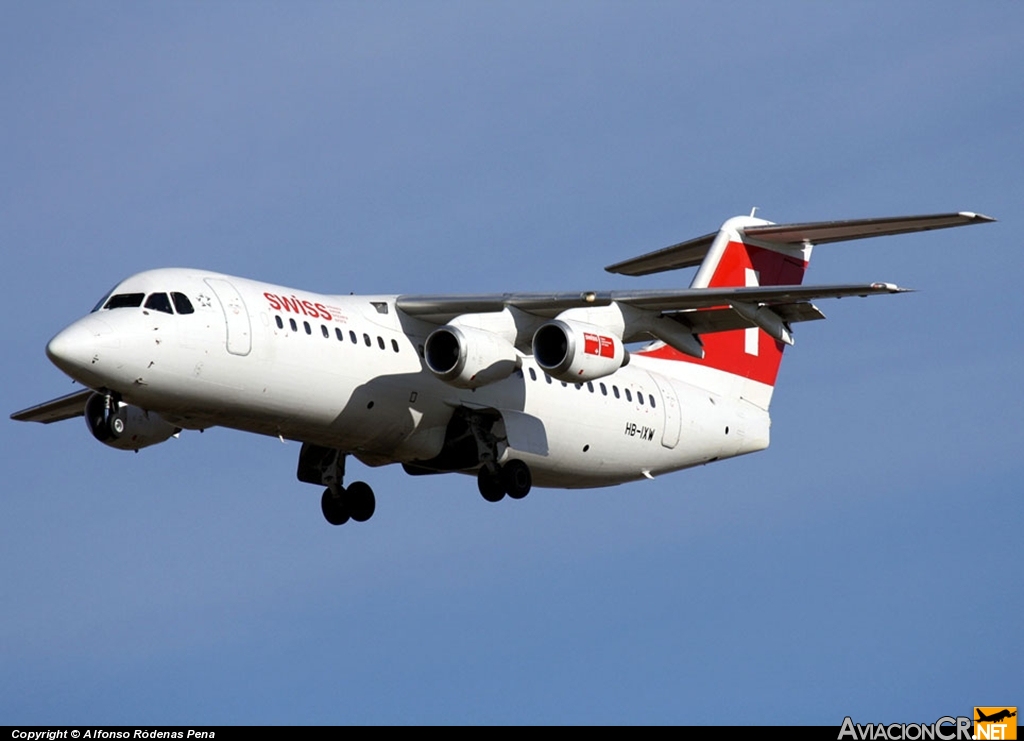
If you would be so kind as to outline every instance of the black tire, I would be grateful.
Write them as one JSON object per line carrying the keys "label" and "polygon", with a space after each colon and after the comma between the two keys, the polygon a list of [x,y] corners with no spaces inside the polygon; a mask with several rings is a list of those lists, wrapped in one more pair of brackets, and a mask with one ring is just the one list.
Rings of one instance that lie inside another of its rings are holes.
{"label": "black tire", "polygon": [[524,461],[514,459],[509,461],[500,470],[500,482],[506,494],[514,499],[522,499],[530,492],[532,485],[532,476],[528,466]]}
{"label": "black tire", "polygon": [[321,500],[321,506],[323,515],[329,524],[337,526],[345,524],[350,518],[349,512],[343,498],[334,495],[329,488],[324,490]]}
{"label": "black tire", "polygon": [[499,502],[505,495],[505,491],[500,478],[500,474],[491,473],[486,466],[480,469],[478,473],[478,488],[483,498],[489,502]]}
{"label": "black tire", "polygon": [[370,519],[375,511],[375,496],[371,487],[365,483],[356,481],[348,486],[345,497],[351,519],[357,522],[364,522]]}

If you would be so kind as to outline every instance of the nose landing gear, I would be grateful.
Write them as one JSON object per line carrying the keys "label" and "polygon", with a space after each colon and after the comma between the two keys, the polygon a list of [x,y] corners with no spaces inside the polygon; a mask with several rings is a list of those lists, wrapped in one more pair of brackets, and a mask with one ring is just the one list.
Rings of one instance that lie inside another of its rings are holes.
{"label": "nose landing gear", "polygon": [[109,391],[101,393],[96,393],[89,397],[85,406],[85,417],[88,428],[95,438],[101,442],[108,443],[117,439],[125,432],[125,414],[121,407],[120,395]]}

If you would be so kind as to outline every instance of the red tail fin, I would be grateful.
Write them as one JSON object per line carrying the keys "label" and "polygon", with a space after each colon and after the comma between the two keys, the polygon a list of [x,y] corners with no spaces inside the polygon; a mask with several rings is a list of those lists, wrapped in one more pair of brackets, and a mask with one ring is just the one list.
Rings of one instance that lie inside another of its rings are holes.
{"label": "red tail fin", "polygon": [[[743,227],[766,225],[772,223],[753,217],[736,217],[727,221],[720,230],[692,282],[691,288],[706,288],[787,285],[801,285],[810,257],[811,246],[795,246],[765,243],[760,247],[742,234]],[[697,359],[664,346],[645,354],[657,357],[699,364],[769,385],[774,386],[785,345],[756,327],[708,334],[702,337],[705,353],[703,359]]]}

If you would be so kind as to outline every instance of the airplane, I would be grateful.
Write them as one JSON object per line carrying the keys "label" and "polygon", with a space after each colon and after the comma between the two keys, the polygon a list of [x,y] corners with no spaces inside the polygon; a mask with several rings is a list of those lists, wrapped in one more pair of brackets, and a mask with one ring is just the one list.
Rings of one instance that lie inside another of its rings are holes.
{"label": "airplane", "polygon": [[989,716],[985,715],[980,709],[977,709],[978,718],[975,720],[978,722],[982,722],[999,723],[999,722],[1016,716],[1018,714],[1015,711],[1011,712],[1007,707]]}
{"label": "airplane", "polygon": [[766,449],[769,443],[769,409],[784,349],[794,343],[792,324],[825,318],[813,300],[907,292],[891,283],[802,286],[813,245],[992,222],[992,218],[972,212],[787,224],[759,219],[752,214],[728,219],[717,231],[606,267],[612,273],[635,277],[696,266],[689,288],[456,295],[324,295],[197,269],[168,268],[145,271],[120,282],[85,316],[55,335],[45,348],[50,361],[85,389],[11,414],[13,420],[49,423],[82,416],[93,437],[112,448],[137,451],[188,431],[220,426],[301,442],[296,478],[322,488],[322,515],[332,525],[369,520],[376,510],[376,495],[366,482],[344,483],[346,458],[351,455],[370,467],[398,463],[413,476],[455,472],[475,476],[484,500],[522,499],[535,487],[588,488],[623,484]]}

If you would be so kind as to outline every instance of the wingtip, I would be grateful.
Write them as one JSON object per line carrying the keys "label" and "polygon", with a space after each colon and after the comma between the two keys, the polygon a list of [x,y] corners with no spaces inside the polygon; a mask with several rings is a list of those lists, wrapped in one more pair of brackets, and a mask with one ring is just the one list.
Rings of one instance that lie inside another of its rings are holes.
{"label": "wingtip", "polygon": [[997,221],[997,219],[983,214],[979,214],[975,212],[963,211],[962,212],[958,212],[960,216],[969,219],[973,223],[988,223]]}
{"label": "wingtip", "polygon": [[902,287],[892,283],[882,282],[876,282],[871,284],[871,288],[881,292],[892,293],[898,293],[915,292],[915,289]]}

